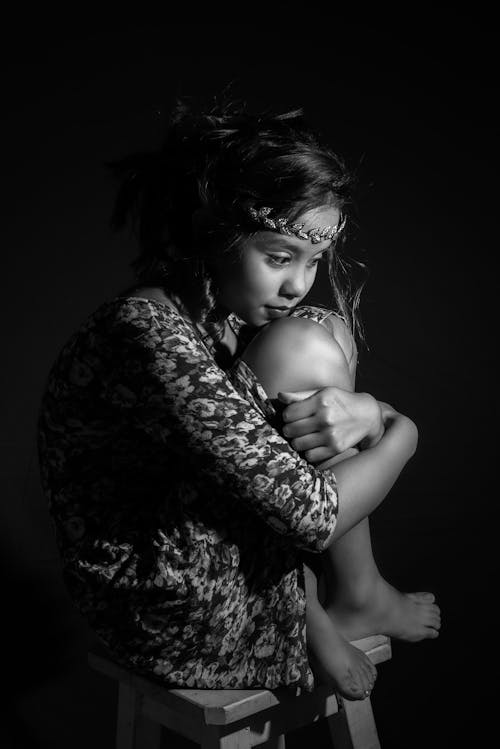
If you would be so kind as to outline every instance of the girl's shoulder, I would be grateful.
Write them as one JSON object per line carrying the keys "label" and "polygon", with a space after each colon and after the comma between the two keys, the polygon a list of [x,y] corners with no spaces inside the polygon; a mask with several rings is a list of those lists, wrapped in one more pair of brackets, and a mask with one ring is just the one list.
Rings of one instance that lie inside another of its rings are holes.
{"label": "girl's shoulder", "polygon": [[290,316],[311,319],[322,324],[331,317],[335,317],[342,320],[344,319],[336,312],[322,305],[302,305],[293,309]]}
{"label": "girl's shoulder", "polygon": [[113,297],[103,302],[87,319],[85,326],[114,328],[118,329],[129,324],[137,328],[144,328],[157,327],[159,317],[165,325],[186,327],[187,321],[182,311],[170,300],[162,299],[149,295],[130,294],[124,293]]}
{"label": "girl's shoulder", "polygon": [[[323,325],[336,338],[335,332],[338,328],[338,333],[341,334],[340,326],[344,327],[347,333],[347,326],[341,316],[337,313],[321,305],[302,305],[296,307],[290,312],[289,317],[296,317],[310,319]],[[245,340],[247,335],[247,326],[235,313],[231,312],[229,316],[229,322],[234,332]],[[255,334],[255,329],[248,329],[249,341]]]}
{"label": "girl's shoulder", "polygon": [[171,338],[172,348],[178,340],[180,346],[194,346],[198,340],[195,330],[176,308],[161,301],[137,296],[119,295],[104,300],[75,325],[71,334],[62,345],[56,360],[60,362],[69,362],[76,357],[91,357],[94,361],[111,359],[117,347],[142,340],[147,344],[148,339],[158,339],[160,330],[162,339]]}

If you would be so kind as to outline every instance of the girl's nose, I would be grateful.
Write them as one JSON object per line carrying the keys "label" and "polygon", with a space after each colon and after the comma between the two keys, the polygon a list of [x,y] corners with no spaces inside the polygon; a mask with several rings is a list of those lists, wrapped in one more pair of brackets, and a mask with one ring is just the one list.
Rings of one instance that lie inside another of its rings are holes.
{"label": "girl's nose", "polygon": [[284,296],[295,297],[303,297],[307,291],[307,282],[304,271],[297,271],[287,277],[282,284],[281,292]]}

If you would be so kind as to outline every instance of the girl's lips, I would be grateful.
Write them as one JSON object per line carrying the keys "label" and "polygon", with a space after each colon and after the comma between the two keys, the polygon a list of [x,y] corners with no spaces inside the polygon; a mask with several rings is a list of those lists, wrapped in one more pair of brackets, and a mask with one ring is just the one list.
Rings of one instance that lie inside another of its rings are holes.
{"label": "girl's lips", "polygon": [[278,317],[285,316],[290,313],[289,312],[291,308],[281,308],[266,306],[267,314],[271,317]]}

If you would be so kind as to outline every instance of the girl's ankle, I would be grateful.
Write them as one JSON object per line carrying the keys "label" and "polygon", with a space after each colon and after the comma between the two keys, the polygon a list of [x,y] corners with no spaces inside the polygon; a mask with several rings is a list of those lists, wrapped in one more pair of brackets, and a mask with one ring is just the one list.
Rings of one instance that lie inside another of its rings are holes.
{"label": "girl's ankle", "polygon": [[327,604],[329,608],[345,608],[351,610],[361,610],[378,597],[378,591],[382,578],[379,576],[372,578],[364,578],[357,581],[350,581],[346,586],[338,586],[334,595],[330,597]]}

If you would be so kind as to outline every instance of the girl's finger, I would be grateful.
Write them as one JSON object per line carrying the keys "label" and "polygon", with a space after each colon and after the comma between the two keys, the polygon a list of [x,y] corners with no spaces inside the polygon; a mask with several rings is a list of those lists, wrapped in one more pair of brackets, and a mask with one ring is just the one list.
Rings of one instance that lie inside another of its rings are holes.
{"label": "girl's finger", "polygon": [[280,396],[294,395],[298,395],[296,392],[295,394],[277,393],[281,402],[290,403],[284,409],[282,413],[283,422],[292,422],[309,417],[315,414],[317,407],[316,399],[314,397],[317,391],[303,391],[311,394],[303,399],[295,402],[283,401]]}
{"label": "girl's finger", "polygon": [[[297,452],[301,453],[320,447],[325,447],[325,436],[318,432],[315,433],[307,434],[301,437],[296,438],[291,441],[291,445]],[[330,447],[329,455],[332,456],[332,448]]]}
{"label": "girl's finger", "polygon": [[282,435],[288,440],[300,437],[316,432],[318,428],[315,417],[309,417],[292,422],[285,423],[282,428]]}
{"label": "girl's finger", "polygon": [[306,450],[302,456],[310,463],[318,467],[319,464],[325,461],[330,461],[332,458],[332,448],[326,448],[321,446]]}
{"label": "girl's finger", "polygon": [[278,398],[283,404],[288,404],[304,400],[317,393],[317,390],[306,390],[302,391],[278,391]]}
{"label": "girl's finger", "polygon": [[[306,457],[308,461],[314,464],[317,469],[321,470],[325,468],[332,468],[337,463],[347,459],[356,455],[359,453],[359,449],[355,447],[352,447],[339,453],[332,458],[331,455],[331,449],[317,448],[318,454],[326,455],[319,460],[317,459],[316,453],[313,460],[308,457],[310,453],[308,452]],[[326,462],[324,466],[320,465],[323,461]],[[315,453],[315,450],[310,452]]]}

